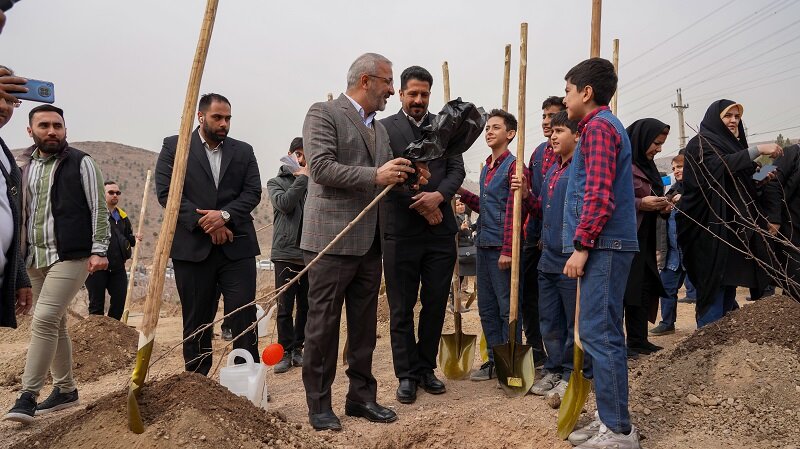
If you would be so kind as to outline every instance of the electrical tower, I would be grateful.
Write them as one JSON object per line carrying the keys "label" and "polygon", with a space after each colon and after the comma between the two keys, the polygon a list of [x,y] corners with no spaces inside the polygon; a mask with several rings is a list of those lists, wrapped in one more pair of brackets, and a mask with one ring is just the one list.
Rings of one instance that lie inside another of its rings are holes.
{"label": "electrical tower", "polygon": [[687,104],[683,104],[682,101],[681,89],[679,88],[677,91],[677,103],[673,103],[671,107],[677,110],[679,123],[679,141],[680,149],[684,149],[686,146],[685,121],[684,120],[684,110],[690,106]]}

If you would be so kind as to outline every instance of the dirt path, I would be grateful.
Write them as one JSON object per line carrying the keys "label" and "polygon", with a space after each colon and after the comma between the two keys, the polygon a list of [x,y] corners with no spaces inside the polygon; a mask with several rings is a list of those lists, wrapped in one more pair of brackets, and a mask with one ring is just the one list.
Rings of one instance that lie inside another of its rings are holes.
{"label": "dirt path", "polygon": [[[394,396],[397,383],[393,373],[388,323],[379,321],[378,329],[379,337],[374,355],[374,372],[378,381],[378,402],[397,410],[400,419],[392,424],[374,424],[345,416],[343,411],[347,382],[344,368],[340,364],[333,390],[334,411],[341,417],[344,430],[338,433],[313,431],[309,426],[300,369],[294,368],[284,374],[268,373],[267,383],[272,399],[268,410],[279,412],[303,431],[315,435],[335,448],[426,448],[570,448],[569,444],[558,439],[555,434],[557,410],[552,409],[541,399],[530,395],[517,399],[509,399],[491,382],[452,381],[444,379],[448,392],[436,397],[420,390],[416,403],[409,405],[398,404]],[[740,447],[736,438],[708,437],[698,431],[687,435],[679,431],[665,439],[661,434],[654,445],[642,442],[649,449],[664,447],[681,449],[694,448]],[[122,369],[79,385],[82,404],[88,404],[127,385],[131,369]],[[0,446],[13,443],[40,432],[48,425],[78,410],[74,409],[35,419],[34,424],[26,428],[0,421]],[[164,316],[159,323],[154,359],[180,343],[181,336],[181,316]],[[657,344],[670,348],[694,330],[694,309],[692,305],[678,304],[678,332],[673,335],[651,339]],[[25,353],[24,339],[19,333],[30,330],[0,332],[0,365],[17,365],[9,362]],[[163,378],[182,371],[181,349],[177,347],[151,368],[151,375],[156,378]],[[8,410],[17,395],[18,383],[0,386],[0,411]],[[478,333],[480,326],[475,306],[472,311],[464,314],[465,332]],[[632,377],[648,362],[644,357],[629,364]],[[182,446],[171,440],[160,442],[159,447],[192,447],[200,442],[194,441]],[[125,447],[152,447],[153,440],[140,444],[127,437]],[[133,313],[130,325],[138,326],[141,316]],[[774,448],[768,440],[754,447]],[[111,439],[104,447],[123,447]],[[452,322],[449,317],[444,328],[452,331]],[[268,337],[261,340],[261,348],[272,341]],[[593,413],[593,403],[590,397],[589,413]],[[217,338],[214,345],[224,345]],[[83,447],[78,443],[68,447]],[[43,394],[50,393],[47,385]],[[589,419],[586,413],[581,422]],[[637,413],[632,420],[637,424]],[[0,371],[0,377],[8,374]]]}

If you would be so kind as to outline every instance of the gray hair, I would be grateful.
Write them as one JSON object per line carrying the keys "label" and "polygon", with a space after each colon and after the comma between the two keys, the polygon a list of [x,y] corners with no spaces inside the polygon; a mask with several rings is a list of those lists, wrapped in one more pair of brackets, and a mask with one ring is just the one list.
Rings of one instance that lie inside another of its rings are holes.
{"label": "gray hair", "polygon": [[379,54],[375,53],[365,53],[357,58],[351,65],[347,74],[347,88],[349,89],[356,86],[359,82],[361,75],[365,74],[374,75],[378,65],[384,63],[391,65],[391,61]]}

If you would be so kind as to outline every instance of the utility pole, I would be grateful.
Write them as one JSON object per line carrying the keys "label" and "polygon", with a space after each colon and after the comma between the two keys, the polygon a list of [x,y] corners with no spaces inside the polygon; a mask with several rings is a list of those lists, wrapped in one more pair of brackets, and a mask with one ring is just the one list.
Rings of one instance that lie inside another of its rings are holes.
{"label": "utility pole", "polygon": [[682,99],[681,91],[680,87],[677,91],[677,103],[673,103],[671,107],[677,110],[679,123],[679,141],[680,149],[686,148],[685,120],[684,122],[684,110],[690,106],[687,104],[683,104]]}

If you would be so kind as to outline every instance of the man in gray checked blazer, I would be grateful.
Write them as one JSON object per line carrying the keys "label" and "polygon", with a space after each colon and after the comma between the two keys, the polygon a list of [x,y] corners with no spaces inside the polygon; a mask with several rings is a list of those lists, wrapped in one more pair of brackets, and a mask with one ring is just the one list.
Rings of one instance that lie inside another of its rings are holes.
{"label": "man in gray checked blazer", "polygon": [[[393,159],[388,135],[383,125],[374,119],[376,111],[384,110],[388,98],[394,94],[391,61],[380,55],[368,52],[355,60],[347,73],[347,92],[334,101],[313,104],[307,114],[303,128],[305,153],[311,174],[304,211],[301,244],[306,264],[310,263],[375,197],[387,185],[404,182],[413,170],[410,161],[400,158]],[[377,206],[365,216],[325,255],[309,269],[308,315],[302,378],[306,392],[310,422],[316,430],[341,430],[341,423],[331,408],[331,386],[335,376],[338,351],[341,308],[346,305],[349,348],[346,355],[349,367],[346,372],[350,382],[345,407],[346,415],[362,417],[374,422],[391,422],[397,419],[396,413],[376,403],[377,383],[371,372],[372,356],[376,341],[376,314],[382,267]]]}

